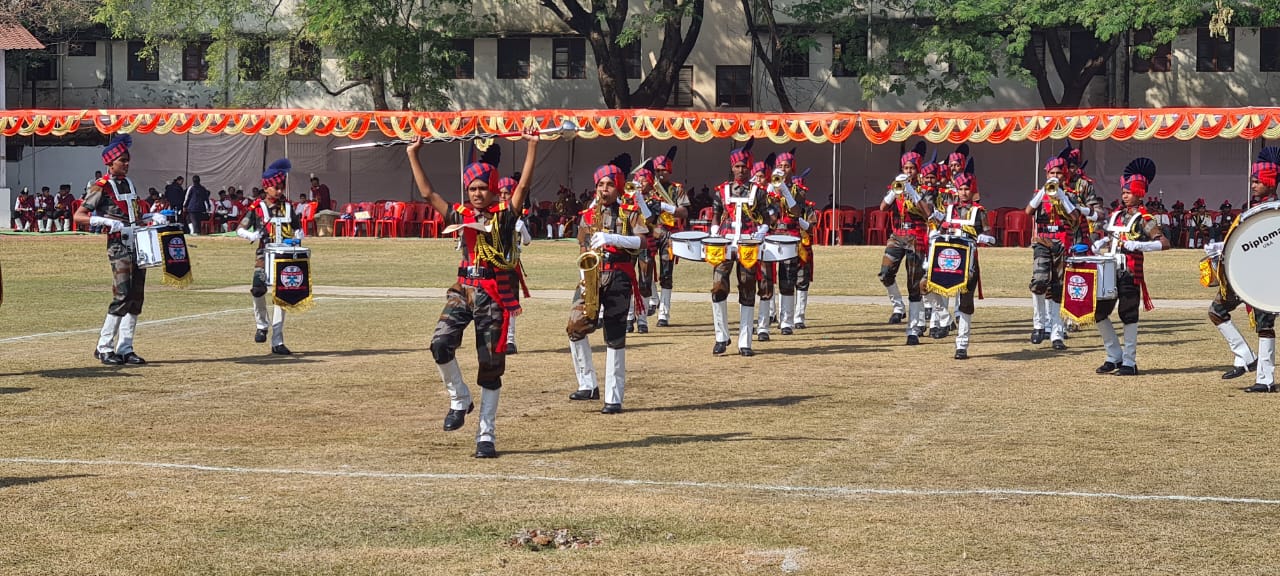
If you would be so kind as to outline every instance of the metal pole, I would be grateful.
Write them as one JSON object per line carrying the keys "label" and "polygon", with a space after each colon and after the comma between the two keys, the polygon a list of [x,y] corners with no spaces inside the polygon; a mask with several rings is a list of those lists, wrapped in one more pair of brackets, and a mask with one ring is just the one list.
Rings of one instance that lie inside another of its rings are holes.
{"label": "metal pole", "polygon": [[1041,166],[1040,159],[1040,152],[1041,142],[1037,140],[1035,150],[1035,164],[1033,167],[1033,178],[1036,190],[1040,188],[1040,183],[1039,179],[1040,173],[1039,167]]}
{"label": "metal pole", "polygon": [[[833,208],[839,206],[839,200],[842,197],[838,171],[839,161],[839,143],[833,143],[832,154],[832,180]],[[838,228],[838,223],[832,222],[828,224],[831,229]],[[830,236],[827,238],[829,246],[832,242],[833,238]],[[831,220],[835,220],[834,215],[838,212],[832,211],[833,216]],[[835,234],[839,234],[838,230]]]}

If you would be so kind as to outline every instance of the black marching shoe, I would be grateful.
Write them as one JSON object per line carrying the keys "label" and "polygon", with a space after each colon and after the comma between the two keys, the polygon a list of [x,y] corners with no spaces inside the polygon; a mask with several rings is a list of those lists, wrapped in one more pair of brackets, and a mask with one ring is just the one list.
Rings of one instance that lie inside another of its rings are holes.
{"label": "black marching shoe", "polygon": [[497,452],[494,443],[489,441],[481,441],[476,443],[476,450],[474,456],[476,458],[497,458]]}
{"label": "black marching shoe", "polygon": [[762,342],[770,340],[770,335],[766,332],[761,332],[757,334],[757,340]]}
{"label": "black marching shoe", "polygon": [[118,366],[124,364],[124,359],[119,355],[113,352],[102,353],[95,350],[94,355],[95,358],[101,361],[103,365]]}
{"label": "black marching shoe", "polygon": [[1052,344],[1053,350],[1064,350],[1068,349],[1063,340],[1059,339],[1060,340],[1053,340]]}
{"label": "black marching shoe", "polygon": [[134,352],[131,351],[130,353],[126,354],[121,357],[123,363],[130,365],[143,365],[147,363],[145,359],[144,359]]}
{"label": "black marching shoe", "polygon": [[1221,375],[1222,379],[1227,380],[1236,378],[1243,375],[1248,372],[1256,370],[1256,360],[1244,367],[1236,366]]}
{"label": "black marching shoe", "polygon": [[461,428],[465,422],[465,416],[474,409],[474,403],[472,403],[464,410],[458,410],[450,409],[447,413],[444,419],[443,426],[443,431],[452,431]]}
{"label": "black marching shoe", "polygon": [[778,324],[778,317],[775,315],[771,315],[770,318],[770,324]]}
{"label": "black marching shoe", "polygon": [[652,316],[656,314],[658,309],[659,308],[655,305],[650,305],[647,310],[647,316]]}
{"label": "black marching shoe", "polygon": [[956,350],[954,358],[958,360],[965,360],[969,358],[968,354],[966,349],[961,348]]}
{"label": "black marching shoe", "polygon": [[268,332],[267,329],[258,329],[255,331],[254,340],[255,343],[263,343],[267,341]]}
{"label": "black marching shoe", "polygon": [[1247,393],[1273,393],[1277,392],[1276,386],[1274,384],[1270,385],[1266,384],[1255,384],[1242,390]]}
{"label": "black marching shoe", "polygon": [[713,349],[713,355],[720,355],[724,354],[727,350],[728,342],[716,342]]}
{"label": "black marching shoe", "polygon": [[739,351],[740,356],[749,357],[754,356],[754,351],[750,348],[740,348]]}
{"label": "black marching shoe", "polygon": [[1106,361],[1094,371],[1098,374],[1109,374],[1115,372],[1119,367],[1117,364],[1110,361]]}
{"label": "black marching shoe", "polygon": [[807,328],[806,324],[803,322],[797,322],[794,327],[797,329],[803,329]]}
{"label": "black marching shoe", "polygon": [[635,323],[633,322],[628,322],[626,330],[627,333],[634,333],[635,329]]}
{"label": "black marching shoe", "polygon": [[506,348],[505,355],[514,355],[518,354],[518,349],[516,343],[510,342],[506,344]]}
{"label": "black marching shoe", "polygon": [[785,336],[793,335],[793,329],[789,327],[784,327],[786,328],[781,328],[780,333]]}
{"label": "black marching shoe", "polygon": [[617,414],[622,412],[622,408],[620,403],[606,403],[601,410],[601,414]]}
{"label": "black marching shoe", "polygon": [[282,345],[276,345],[272,347],[271,352],[277,355],[290,355],[293,353],[285,345],[281,344]]}
{"label": "black marching shoe", "polygon": [[910,346],[920,345],[919,336],[912,334],[907,336],[906,345],[912,345]]}
{"label": "black marching shoe", "polygon": [[667,327],[670,325],[669,324],[668,320],[664,319],[659,319],[657,323],[658,328],[659,327]]}
{"label": "black marching shoe", "polygon": [[1121,365],[1114,375],[1121,376],[1135,376],[1139,374],[1139,372],[1136,366]]}
{"label": "black marching shoe", "polygon": [[900,324],[904,318],[904,314],[896,312],[894,312],[890,317],[888,321],[889,324]]}
{"label": "black marching shoe", "polygon": [[640,324],[639,326],[638,324],[637,332],[643,334],[648,333],[649,331],[647,324]]}
{"label": "black marching shoe", "polygon": [[1036,329],[1031,332],[1030,340],[1032,344],[1039,344],[1043,342],[1046,337],[1046,332],[1043,330]]}
{"label": "black marching shoe", "polygon": [[577,390],[569,395],[569,400],[598,400],[600,397],[599,388],[594,388],[589,390]]}

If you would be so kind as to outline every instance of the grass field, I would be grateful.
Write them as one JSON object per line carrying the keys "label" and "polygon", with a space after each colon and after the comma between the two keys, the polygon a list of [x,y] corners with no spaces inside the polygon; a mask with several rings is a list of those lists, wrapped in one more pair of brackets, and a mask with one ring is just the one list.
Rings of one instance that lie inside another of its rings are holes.
{"label": "grass field", "polygon": [[[149,366],[103,367],[90,357],[110,292],[101,237],[34,238],[2,236],[5,291],[0,331],[0,574],[1064,574],[1280,574],[1273,534],[1280,528],[1280,447],[1271,439],[1280,396],[1239,393],[1251,378],[1219,380],[1231,358],[1204,310],[1167,306],[1143,315],[1137,379],[1094,375],[1104,356],[1092,328],[1073,334],[1064,353],[1028,343],[1029,308],[978,307],[970,361],[955,362],[951,339],[908,348],[884,305],[811,305],[809,329],[756,346],[756,358],[712,357],[709,305],[677,302],[673,326],[629,338],[626,412],[600,416],[598,404],[567,401],[575,386],[564,331],[568,300],[528,298],[519,324],[521,353],[509,359],[497,428],[500,459],[473,460],[475,414],[459,432],[439,430],[448,402],[427,346],[442,299],[323,297],[311,312],[289,316],[287,341],[295,357],[274,357],[253,341],[249,295],[215,290],[248,285],[253,250],[237,238],[193,238],[196,284],[184,292],[163,287],[153,275],[136,344]],[[313,239],[317,284],[344,287],[447,287],[458,258],[447,241]],[[815,294],[880,296],[877,247],[820,247]],[[1208,299],[1212,293],[1196,284],[1197,251],[1151,254],[1148,269],[1155,298]],[[1025,297],[1031,253],[1024,249],[991,249],[982,253],[986,296]],[[576,276],[570,242],[537,242],[525,256],[533,290],[570,289]],[[539,550],[515,540],[521,532],[557,530],[588,547]],[[705,293],[710,273],[705,264],[681,263],[676,290]],[[474,383],[475,356],[468,337],[458,355],[465,375]],[[597,371],[603,374],[603,343],[594,335]]]}

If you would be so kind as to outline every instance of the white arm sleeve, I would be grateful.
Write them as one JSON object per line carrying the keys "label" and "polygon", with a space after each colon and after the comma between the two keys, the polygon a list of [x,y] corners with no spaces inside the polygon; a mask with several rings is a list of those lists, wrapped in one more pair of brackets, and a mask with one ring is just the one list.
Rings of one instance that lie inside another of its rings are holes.
{"label": "white arm sleeve", "polygon": [[1044,193],[1043,189],[1040,189],[1028,204],[1028,207],[1035,208],[1039,207],[1043,201],[1045,193]]}

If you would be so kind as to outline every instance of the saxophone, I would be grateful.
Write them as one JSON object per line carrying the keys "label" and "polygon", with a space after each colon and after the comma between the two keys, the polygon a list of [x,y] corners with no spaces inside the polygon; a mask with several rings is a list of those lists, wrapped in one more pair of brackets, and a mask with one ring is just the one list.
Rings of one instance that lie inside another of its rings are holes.
{"label": "saxophone", "polygon": [[[583,292],[584,308],[583,312],[586,319],[592,322],[597,320],[600,306],[599,293],[601,272],[600,267],[603,260],[602,254],[596,250],[588,250],[581,253],[577,261],[577,265],[582,276],[581,287]],[[594,204],[592,222],[588,236],[603,230],[604,209],[602,200],[597,193]]]}

